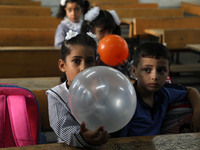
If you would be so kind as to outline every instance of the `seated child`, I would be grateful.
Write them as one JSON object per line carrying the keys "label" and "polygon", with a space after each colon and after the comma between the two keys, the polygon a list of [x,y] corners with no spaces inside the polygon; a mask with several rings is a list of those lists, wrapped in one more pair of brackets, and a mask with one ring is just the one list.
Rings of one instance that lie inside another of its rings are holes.
{"label": "seated child", "polygon": [[71,146],[80,147],[91,147],[102,144],[106,143],[108,139],[108,134],[106,130],[101,126],[94,131],[87,129],[84,123],[80,125],[73,116],[69,106],[69,87],[76,75],[80,72],[87,68],[95,65],[96,49],[97,47],[96,42],[93,38],[89,36],[91,33],[89,35],[85,34],[78,34],[77,32],[69,31],[61,48],[61,57],[58,63],[59,69],[66,75],[67,79],[63,80],[62,79],[63,83],[52,88],[46,92],[48,99],[48,103],[49,115],[50,125],[58,137],[58,142],[64,142]]}
{"label": "seated child", "polygon": [[64,40],[67,32],[70,30],[78,32],[80,32],[81,26],[83,21],[82,19],[82,15],[84,15],[85,11],[86,13],[89,7],[89,1],[85,0],[61,0],[59,10],[57,16],[58,19],[63,19],[59,25],[58,26],[55,34],[54,41],[54,46],[59,47],[61,47]]}
{"label": "seated child", "polygon": [[173,88],[169,86],[165,86],[165,81],[168,75],[169,71],[169,52],[167,48],[161,44],[148,42],[140,45],[137,49],[134,55],[133,69],[133,73],[137,81],[134,84],[137,96],[137,105],[135,113],[133,117],[129,123],[125,127],[119,131],[115,133],[113,133],[112,137],[121,137],[136,136],[157,135],[161,133],[160,130],[169,104],[174,102],[183,100],[185,98],[190,102],[193,108],[192,126],[192,130],[195,132],[200,131],[200,95],[197,89],[191,87],[181,88],[177,88],[174,86]]}
{"label": "seated child", "polygon": [[100,40],[107,35],[114,34],[121,36],[121,30],[120,26],[119,26],[121,22],[118,17],[117,13],[113,10],[110,11],[104,10],[99,9],[99,7],[93,7],[85,14],[83,23],[81,29],[81,31],[82,33],[91,32],[95,34],[98,40]]}

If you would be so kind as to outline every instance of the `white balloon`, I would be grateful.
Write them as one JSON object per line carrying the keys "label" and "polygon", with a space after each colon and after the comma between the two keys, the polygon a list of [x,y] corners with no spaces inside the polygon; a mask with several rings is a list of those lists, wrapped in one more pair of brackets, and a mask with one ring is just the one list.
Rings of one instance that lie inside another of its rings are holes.
{"label": "white balloon", "polygon": [[103,126],[105,130],[111,133],[119,130],[125,126],[129,122],[133,116],[135,112],[137,100],[135,90],[133,86],[127,77],[119,71],[113,68],[105,66],[97,66],[86,69],[78,74],[75,78],[70,86],[69,90],[70,98],[70,108],[74,116],[79,123],[85,122],[87,128],[91,130],[96,130],[99,126]]}

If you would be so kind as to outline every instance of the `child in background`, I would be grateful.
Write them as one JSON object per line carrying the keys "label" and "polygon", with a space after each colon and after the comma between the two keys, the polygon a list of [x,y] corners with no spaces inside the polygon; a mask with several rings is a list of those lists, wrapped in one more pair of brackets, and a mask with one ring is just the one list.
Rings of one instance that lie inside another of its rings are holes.
{"label": "child in background", "polygon": [[89,2],[86,0],[61,0],[58,15],[57,13],[57,18],[60,19],[64,19],[62,18],[66,17],[65,19],[61,21],[61,22],[58,26],[55,34],[54,41],[54,46],[58,47],[62,47],[61,46],[66,36],[66,33],[70,30],[75,31],[79,33],[80,33],[81,26],[83,21],[82,20],[81,18],[84,13],[89,9]]}
{"label": "child in background", "polygon": [[93,7],[86,13],[84,17],[84,21],[82,25],[81,30],[82,33],[91,32],[95,34],[98,40],[100,40],[105,36],[110,34],[114,34],[121,35],[121,31],[120,26],[119,26],[121,22],[118,17],[118,16],[114,10],[112,10],[109,12],[106,10],[100,10],[99,7]]}
{"label": "child in background", "polygon": [[[109,11],[105,10],[100,10],[99,7],[93,7],[86,13],[84,17],[84,21],[81,28],[81,33],[91,32],[96,35],[96,37],[98,41],[100,40],[107,35],[114,34],[121,36],[121,31],[120,24],[121,22],[117,14],[114,10]],[[116,69],[117,69],[126,75],[128,74],[127,71],[127,65],[125,65],[129,62],[124,62],[126,63],[113,67]],[[97,53],[97,64],[99,65],[103,65],[108,66],[102,62]]]}
{"label": "child in background", "polygon": [[87,129],[84,123],[80,125],[73,116],[69,106],[69,99],[68,101],[69,93],[69,87],[75,77],[78,73],[91,66],[95,66],[96,48],[97,48],[96,41],[91,37],[91,33],[89,34],[78,34],[77,32],[69,31],[65,40],[61,48],[61,58],[58,63],[59,69],[66,75],[67,79],[61,84],[54,87],[46,92],[48,99],[49,117],[50,121],[50,125],[58,137],[58,142],[65,142],[69,145],[77,147],[91,147],[103,144],[107,142],[108,138],[108,134],[102,126],[94,131]]}
{"label": "child in background", "polygon": [[167,48],[161,44],[157,43],[145,43],[140,45],[135,52],[133,60],[134,60],[133,65],[133,73],[137,81],[134,84],[137,96],[137,105],[135,113],[131,120],[124,128],[112,135],[114,137],[142,136],[151,135],[159,135],[162,123],[164,118],[169,104],[173,102],[182,100],[186,98],[191,104],[193,108],[192,127],[191,125],[192,131],[196,132],[200,131],[200,95],[197,89],[190,87],[184,87],[180,88],[180,86],[174,87],[176,86],[166,86],[165,81],[168,75],[169,71],[169,52]]}

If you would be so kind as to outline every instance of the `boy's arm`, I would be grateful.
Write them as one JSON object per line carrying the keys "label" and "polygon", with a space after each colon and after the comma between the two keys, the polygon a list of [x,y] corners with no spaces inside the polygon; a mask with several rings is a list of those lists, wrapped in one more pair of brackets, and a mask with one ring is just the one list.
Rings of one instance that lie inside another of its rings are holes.
{"label": "boy's arm", "polygon": [[187,87],[187,89],[188,93],[186,98],[189,100],[193,108],[193,113],[192,122],[191,126],[192,124],[192,128],[194,132],[199,132],[200,130],[200,95],[199,91],[195,88],[191,87]]}

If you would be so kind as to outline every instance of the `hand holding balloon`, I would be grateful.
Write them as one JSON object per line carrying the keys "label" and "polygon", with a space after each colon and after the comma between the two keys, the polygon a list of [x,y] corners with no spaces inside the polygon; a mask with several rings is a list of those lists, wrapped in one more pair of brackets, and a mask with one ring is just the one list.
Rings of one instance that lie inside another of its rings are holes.
{"label": "hand holding balloon", "polygon": [[87,141],[87,143],[95,145],[99,145],[104,144],[108,141],[109,136],[107,132],[107,131],[104,130],[103,127],[100,127],[98,128],[94,131],[90,130],[85,127],[85,123],[81,123],[81,126],[80,131],[85,141]]}
{"label": "hand holding balloon", "polygon": [[70,96],[69,103],[71,109],[73,114],[79,123],[85,122],[87,128],[91,130],[95,130],[101,126],[109,133],[117,131],[126,125],[131,119],[135,111],[136,107],[136,95],[133,86],[127,78],[119,71],[113,68],[104,66],[96,66],[98,67],[93,67],[86,69],[78,74],[75,78],[70,86],[69,91]]}
{"label": "hand holding balloon", "polygon": [[102,38],[99,42],[98,47],[98,53],[102,62],[106,64],[112,66],[118,66],[119,64],[123,64],[127,59],[129,55],[129,50],[128,45],[125,40],[121,37],[117,35],[111,35],[113,34],[105,36],[103,39]]}

